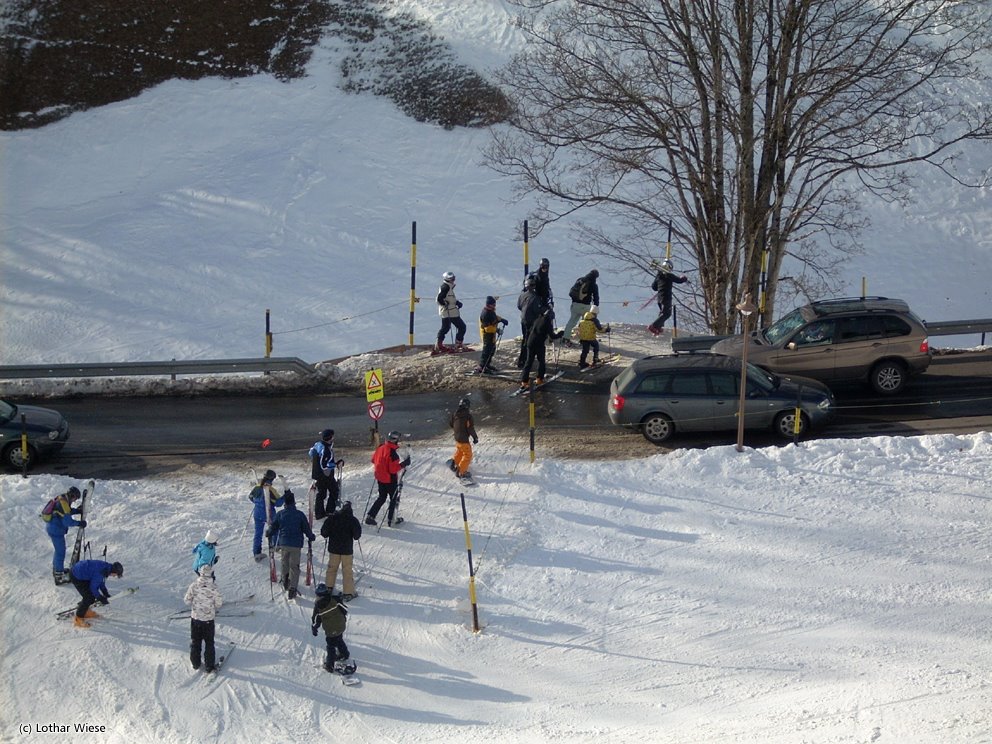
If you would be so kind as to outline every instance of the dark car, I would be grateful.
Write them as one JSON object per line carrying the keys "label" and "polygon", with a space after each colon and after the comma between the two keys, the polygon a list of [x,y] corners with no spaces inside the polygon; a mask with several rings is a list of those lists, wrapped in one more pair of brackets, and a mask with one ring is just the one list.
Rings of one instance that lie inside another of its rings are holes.
{"label": "dark car", "polygon": [[[931,361],[927,329],[923,321],[911,312],[905,301],[880,297],[865,297],[814,302],[794,310],[771,325],[750,334],[748,361],[776,373],[802,375],[830,384],[837,382],[867,381],[876,392],[887,395],[901,391],[910,377],[926,370]],[[712,348],[713,352],[739,358],[743,356],[743,337],[739,335],[718,341]]]}
{"label": "dark car", "polygon": [[[50,456],[60,451],[69,437],[68,423],[60,413],[51,409],[26,405],[17,405],[0,399],[0,457],[4,466],[19,470],[24,466],[21,437],[23,428],[27,434],[27,465],[31,466],[36,461]],[[25,420],[22,427],[22,415]]]}
{"label": "dark car", "polygon": [[[637,360],[612,381],[607,413],[614,424],[639,429],[649,441],[659,445],[678,432],[736,430],[740,398],[741,360],[707,352],[647,357]],[[830,417],[834,402],[832,393],[823,384],[813,380],[795,377],[783,377],[748,364],[745,396],[745,428],[770,429],[782,438],[792,438],[795,434],[797,404],[800,410],[797,432],[800,436],[821,425]]]}

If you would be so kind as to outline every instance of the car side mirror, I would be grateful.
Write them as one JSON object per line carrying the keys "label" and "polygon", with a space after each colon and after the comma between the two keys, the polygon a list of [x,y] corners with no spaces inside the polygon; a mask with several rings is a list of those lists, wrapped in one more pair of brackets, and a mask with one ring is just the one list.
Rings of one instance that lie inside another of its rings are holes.
{"label": "car side mirror", "polygon": [[786,345],[786,348],[792,351],[796,350],[797,346],[797,345],[793,340]]}

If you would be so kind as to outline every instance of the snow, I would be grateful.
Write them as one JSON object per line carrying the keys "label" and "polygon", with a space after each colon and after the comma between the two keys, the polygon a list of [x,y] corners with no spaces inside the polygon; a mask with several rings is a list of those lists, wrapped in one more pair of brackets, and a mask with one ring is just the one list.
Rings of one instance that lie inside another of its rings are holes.
{"label": "snow", "polygon": [[[368,528],[355,555],[360,585],[346,636],[363,684],[347,688],[320,669],[324,639],[309,635],[312,587],[297,604],[270,594],[267,567],[249,556],[249,467],[236,461],[133,481],[98,482],[87,533],[94,554],[123,562],[126,576],[109,589],[138,586],[84,632],[53,616],[76,601],[74,589],[50,584],[50,546],[37,514],[48,498],[82,481],[58,475],[0,476],[0,501],[5,515],[0,730],[3,740],[56,741],[40,729],[81,724],[106,727],[90,739],[109,742],[278,741],[617,741],[774,743],[991,741],[989,633],[992,433],[813,441],[794,447],[692,449],[628,461],[562,460],[529,457],[526,438],[489,439],[481,410],[474,487],[464,490],[443,466],[452,449],[443,424],[434,440],[410,443],[413,464],[403,492],[402,528]],[[265,308],[272,310],[276,354],[314,361],[352,355],[342,374],[369,368],[369,351],[407,342],[410,222],[418,224],[416,342],[431,342],[438,324],[430,299],[441,271],[454,270],[467,309],[496,293],[505,312],[518,289],[525,205],[508,205],[511,185],[478,163],[487,131],[449,131],[407,120],[385,101],[339,93],[329,47],[316,55],[310,77],[287,84],[270,79],[170,81],[131,100],[79,114],[39,130],[1,133],[3,197],[0,201],[0,337],[4,364],[262,356]],[[866,255],[847,267],[847,289],[903,297],[930,321],[988,316],[992,224],[987,191],[968,191],[924,172],[914,207],[874,204]],[[239,645],[213,684],[188,666],[188,623],[169,620],[192,577],[190,552],[209,527],[221,534],[218,584],[227,600],[254,593],[250,616],[220,619],[217,634]],[[464,58],[484,69],[499,63],[518,45],[504,1],[405,0],[394,5],[434,20]],[[562,223],[531,239],[530,262],[549,256],[556,295],[590,267]],[[613,273],[601,263],[604,320],[633,327],[650,321],[635,311],[650,294],[648,279]],[[363,512],[373,480],[366,451],[346,463],[344,493]],[[465,493],[482,633],[473,633],[461,492]],[[270,463],[301,497],[308,485],[308,467],[301,458]],[[976,174],[992,164],[989,147],[972,147],[965,164]]]}

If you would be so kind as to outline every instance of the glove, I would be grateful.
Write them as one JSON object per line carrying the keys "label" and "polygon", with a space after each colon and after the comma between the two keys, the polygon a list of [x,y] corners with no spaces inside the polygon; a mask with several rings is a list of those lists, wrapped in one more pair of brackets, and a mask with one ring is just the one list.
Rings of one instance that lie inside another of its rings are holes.
{"label": "glove", "polygon": [[405,468],[409,466],[411,462],[411,460],[410,456],[408,456],[402,461],[401,462],[401,467]]}
{"label": "glove", "polygon": [[456,301],[456,307],[460,309],[463,307],[463,303],[460,301]]}
{"label": "glove", "polygon": [[109,602],[110,594],[105,592],[100,595],[96,600],[102,605],[107,605]]}
{"label": "glove", "polygon": [[477,436],[473,437],[473,442],[474,444],[478,444],[479,442],[479,440]]}
{"label": "glove", "polygon": [[608,324],[603,331],[608,334],[611,333],[611,328]]}
{"label": "glove", "polygon": [[319,626],[315,624],[316,625],[312,625],[311,629],[312,635],[316,637],[318,634],[318,628]]}
{"label": "glove", "polygon": [[500,319],[499,324],[503,326],[505,328],[508,323],[509,322],[505,319]]}
{"label": "glove", "polygon": [[219,556],[216,556],[213,558],[212,565],[216,565],[216,564],[219,560]]}
{"label": "glove", "polygon": [[265,537],[271,541],[272,536],[272,532],[270,528],[265,531]]}
{"label": "glove", "polygon": [[83,519],[79,521],[79,527],[82,528],[86,528],[87,524],[87,520]]}

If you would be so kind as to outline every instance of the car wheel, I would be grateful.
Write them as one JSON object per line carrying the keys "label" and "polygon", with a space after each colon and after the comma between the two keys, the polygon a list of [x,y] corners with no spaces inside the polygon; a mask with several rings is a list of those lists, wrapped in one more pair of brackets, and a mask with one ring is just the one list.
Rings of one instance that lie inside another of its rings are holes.
{"label": "car wheel", "polygon": [[671,438],[674,433],[675,429],[673,422],[668,416],[660,413],[656,413],[647,415],[641,422],[641,430],[644,437],[650,442],[657,445],[661,444]]}
{"label": "car wheel", "polygon": [[875,365],[870,374],[870,382],[873,389],[878,393],[885,395],[890,395],[898,393],[905,387],[907,380],[906,366],[901,362],[894,360],[885,360]]}
{"label": "car wheel", "polygon": [[[773,432],[781,438],[790,440],[794,437],[796,421],[795,408],[790,410],[781,412],[775,417],[773,424]],[[798,436],[803,437],[809,429],[809,421],[808,417],[804,412],[800,412],[799,421],[799,429]]]}
{"label": "car wheel", "polygon": [[[2,455],[2,461],[5,466],[18,471],[22,470],[24,465],[20,442],[11,444],[4,449]],[[27,467],[33,466],[36,454],[34,448],[29,445],[27,452]]]}

